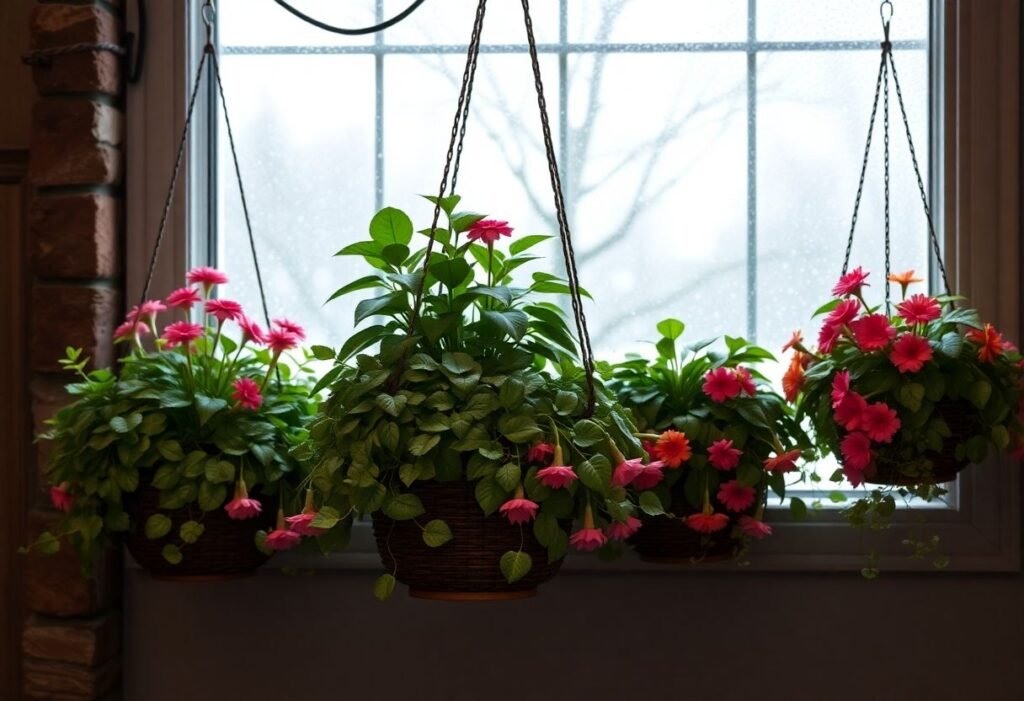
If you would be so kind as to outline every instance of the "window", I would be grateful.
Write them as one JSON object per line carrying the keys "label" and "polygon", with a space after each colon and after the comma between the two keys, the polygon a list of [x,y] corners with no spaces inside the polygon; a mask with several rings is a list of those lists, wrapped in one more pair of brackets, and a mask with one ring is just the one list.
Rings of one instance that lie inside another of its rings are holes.
{"label": "window", "polygon": [[[542,67],[584,284],[598,299],[587,308],[596,348],[605,358],[640,349],[657,321],[669,315],[684,319],[689,339],[739,333],[775,350],[824,298],[841,267],[879,57],[880,21],[873,5],[835,0],[724,0],[716,3],[669,0],[555,0],[533,3]],[[335,345],[351,330],[351,305],[322,302],[353,273],[349,260],[330,256],[359,233],[379,206],[400,206],[426,227],[431,207],[417,193],[432,194],[439,181],[474,2],[430,2],[397,27],[371,37],[341,38],[304,25],[270,2],[220,1],[218,23],[224,81],[273,314],[285,310],[306,322],[317,341]],[[962,233],[983,210],[959,210],[966,193],[960,169],[987,162],[955,147],[964,137],[942,128],[971,84],[953,80],[961,55],[943,47],[960,26],[962,7],[943,20],[947,2],[898,0],[893,25],[896,59],[922,169],[931,176],[933,210],[947,213],[948,260],[961,289],[1015,338],[1018,270],[990,278],[972,270],[998,261],[995,234]],[[511,220],[520,233],[552,233],[551,207],[519,3],[490,2],[458,190],[469,207]],[[174,210],[179,231],[189,222],[192,239],[170,237],[171,256],[159,273],[171,281],[189,258],[217,263],[232,275],[234,296],[255,309],[258,301],[223,125],[208,104],[193,133],[188,199]],[[178,134],[146,130],[148,116],[182,111],[190,64],[203,41],[191,14],[160,8],[176,29],[169,46],[151,48],[150,84],[128,97],[137,166],[146,205],[135,205],[135,220],[153,228]],[[1016,566],[1017,555],[1004,536],[1016,517],[1015,478],[995,468],[968,473],[950,507],[929,516],[961,566],[992,569]],[[809,524],[787,525],[755,567],[850,567],[863,551],[859,536],[827,514]],[[900,123],[894,120],[892,155],[893,267],[929,270],[926,230]],[[876,288],[881,286],[881,143],[875,140],[852,260],[872,271]],[[305,0],[296,5],[328,22],[352,26],[394,15],[406,0],[360,0],[343,4]],[[148,230],[128,259],[143,260]],[[557,271],[562,264],[553,245],[547,264]],[[156,88],[153,71],[160,70],[170,88]],[[892,532],[895,554],[902,530]]]}

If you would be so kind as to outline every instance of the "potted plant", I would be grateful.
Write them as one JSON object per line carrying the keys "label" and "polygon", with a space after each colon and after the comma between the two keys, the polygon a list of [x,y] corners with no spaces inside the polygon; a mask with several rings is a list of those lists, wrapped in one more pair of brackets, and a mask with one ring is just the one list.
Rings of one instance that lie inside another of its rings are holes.
{"label": "potted plant", "polygon": [[[249,573],[265,561],[269,550],[293,547],[307,529],[309,519],[300,513],[288,518],[285,513],[301,478],[288,451],[307,436],[306,425],[315,411],[307,380],[294,376],[284,354],[297,348],[304,337],[301,327],[282,318],[266,331],[246,316],[238,302],[212,297],[213,290],[228,281],[222,272],[200,267],[188,273],[189,285],[170,294],[165,301],[148,301],[132,310],[114,333],[114,341],[131,347],[117,371],[99,369],[87,372],[80,350],[70,349],[61,364],[80,378],[67,388],[75,401],[59,410],[42,439],[54,442],[47,471],[53,505],[67,514],[55,531],[42,534],[35,547],[54,553],[66,539],[88,562],[116,536],[122,536],[135,560],[153,575],[178,578],[220,577]],[[193,322],[192,307],[201,308],[201,323]]]}
{"label": "potted plant", "polygon": [[[761,362],[774,357],[767,351],[738,338],[726,337],[724,352],[712,349],[715,339],[680,347],[678,342],[686,327],[680,320],[668,319],[658,323],[657,356],[652,359],[630,354],[624,362],[602,365],[602,376],[623,405],[631,408],[647,451],[657,461],[634,475],[628,469],[615,473],[615,483],[636,490],[644,526],[628,541],[643,559],[658,562],[692,562],[724,559],[738,555],[750,539],[762,539],[773,532],[763,518],[769,488],[781,498],[785,497],[787,473],[799,474],[797,467],[808,440],[785,403],[755,367]],[[800,516],[806,508],[801,499],[790,500],[794,515]],[[651,465],[661,468],[652,474]]]}
{"label": "potted plant", "polygon": [[[339,254],[363,257],[372,272],[340,288],[335,297],[366,289],[373,294],[355,307],[356,325],[375,317],[381,321],[355,332],[338,351],[315,346],[313,352],[336,363],[318,385],[331,390],[309,432],[316,451],[310,480],[323,497],[318,526],[328,527],[353,514],[370,515],[385,572],[374,589],[381,599],[390,595],[397,580],[408,585],[413,596],[456,599],[497,599],[527,596],[555,574],[567,549],[597,550],[611,537],[623,537],[636,517],[623,489],[612,489],[613,455],[642,453],[627,416],[575,362],[576,344],[560,308],[542,296],[568,293],[567,282],[538,271],[526,287],[513,284],[522,266],[538,258],[529,252],[549,236],[514,237],[507,223],[456,210],[458,195],[440,200],[448,225],[419,232],[435,238],[439,249],[427,257],[426,247],[413,246],[413,226],[407,214],[385,207],[371,220],[369,239],[346,246]],[[417,290],[425,290],[421,312],[415,313]]]}

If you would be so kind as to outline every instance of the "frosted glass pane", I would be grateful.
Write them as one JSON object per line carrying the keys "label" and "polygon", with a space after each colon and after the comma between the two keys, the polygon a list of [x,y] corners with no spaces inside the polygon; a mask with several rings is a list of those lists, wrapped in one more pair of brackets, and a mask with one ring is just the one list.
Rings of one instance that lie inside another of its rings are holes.
{"label": "frosted glass pane", "polygon": [[[305,325],[315,342],[339,344],[351,330],[351,306],[345,299],[324,307],[323,302],[341,283],[359,270],[352,258],[332,258],[334,252],[363,232],[374,210],[373,171],[373,57],[351,56],[228,56],[223,59],[223,75],[271,316],[287,315]],[[262,319],[254,271],[225,130],[221,121],[218,157],[219,226],[218,263],[232,280],[224,295],[241,302],[252,316]]]}
{"label": "frosted glass pane", "polygon": [[[760,0],[756,3],[757,35],[758,40],[781,41],[880,40],[882,33],[879,3],[872,0]],[[892,26],[892,40],[927,40],[929,32],[929,0],[896,0]]]}
{"label": "frosted glass pane", "polygon": [[[217,25],[221,47],[244,46],[333,46],[373,43],[373,36],[345,36],[322,30],[301,20],[273,1],[235,0],[217,0]],[[333,0],[289,0],[290,4],[305,14],[328,24],[344,27],[361,27],[375,24],[375,0],[347,0],[340,2]]]}
{"label": "frosted glass pane", "polygon": [[705,42],[740,41],[746,39],[747,0],[622,0],[568,0],[569,39],[574,42],[649,43]]}
{"label": "frosted glass pane", "polygon": [[[398,24],[384,33],[384,42],[391,44],[451,44],[464,45],[468,43],[475,15],[477,0],[433,0],[423,4],[409,19]],[[526,44],[526,36],[522,8],[519,0],[491,0],[487,5],[482,36],[482,44]],[[540,43],[556,42],[558,38],[558,0],[534,0],[530,7],[536,41]],[[385,0],[385,16],[393,16],[409,5],[410,0]]]}

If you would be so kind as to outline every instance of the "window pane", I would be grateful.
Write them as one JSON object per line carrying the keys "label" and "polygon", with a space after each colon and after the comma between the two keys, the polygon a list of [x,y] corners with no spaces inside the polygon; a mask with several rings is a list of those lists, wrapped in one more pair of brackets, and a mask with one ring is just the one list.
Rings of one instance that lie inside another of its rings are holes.
{"label": "window pane", "polygon": [[[324,31],[301,20],[273,2],[254,2],[250,0],[217,0],[219,42],[223,46],[258,46],[269,47],[292,46],[345,46],[355,44],[369,44],[373,42],[373,35],[351,37]],[[289,0],[290,4],[302,13],[331,25],[346,27],[360,27],[375,24],[375,0],[347,0],[340,2],[333,0]]]}
{"label": "window pane", "polygon": [[[431,44],[464,45],[468,43],[474,20],[477,0],[437,0],[424,3],[408,21],[402,22],[384,32],[384,42],[391,44],[404,44],[427,45]],[[496,2],[492,0],[487,5],[482,36],[482,44],[526,44],[526,35],[521,3],[517,0]],[[536,41],[540,43],[549,43],[558,41],[558,0],[534,0],[530,7]],[[384,0],[385,16],[390,17],[400,12],[409,5],[410,0]]]}
{"label": "window pane", "polygon": [[569,39],[574,42],[623,43],[735,42],[746,40],[747,0],[717,0],[713,2],[669,0],[567,0],[569,23]]}
{"label": "window pane", "polygon": [[[758,40],[771,41],[804,41],[873,40],[880,39],[882,31],[878,2],[859,0],[761,0],[756,3]],[[929,0],[897,0],[892,21],[892,39],[896,41],[909,39],[924,40],[928,38],[929,16]]]}

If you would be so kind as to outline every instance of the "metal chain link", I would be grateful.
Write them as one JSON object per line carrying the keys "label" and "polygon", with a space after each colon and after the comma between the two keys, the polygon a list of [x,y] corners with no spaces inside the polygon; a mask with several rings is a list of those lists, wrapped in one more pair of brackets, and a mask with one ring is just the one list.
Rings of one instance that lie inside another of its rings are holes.
{"label": "metal chain link", "polygon": [[884,70],[883,124],[884,140],[884,206],[885,280],[884,284],[885,300],[885,310],[887,316],[891,315],[891,284],[889,278],[891,274],[891,228],[890,205],[891,196],[890,185],[890,140],[889,81],[888,64],[883,62]]}

